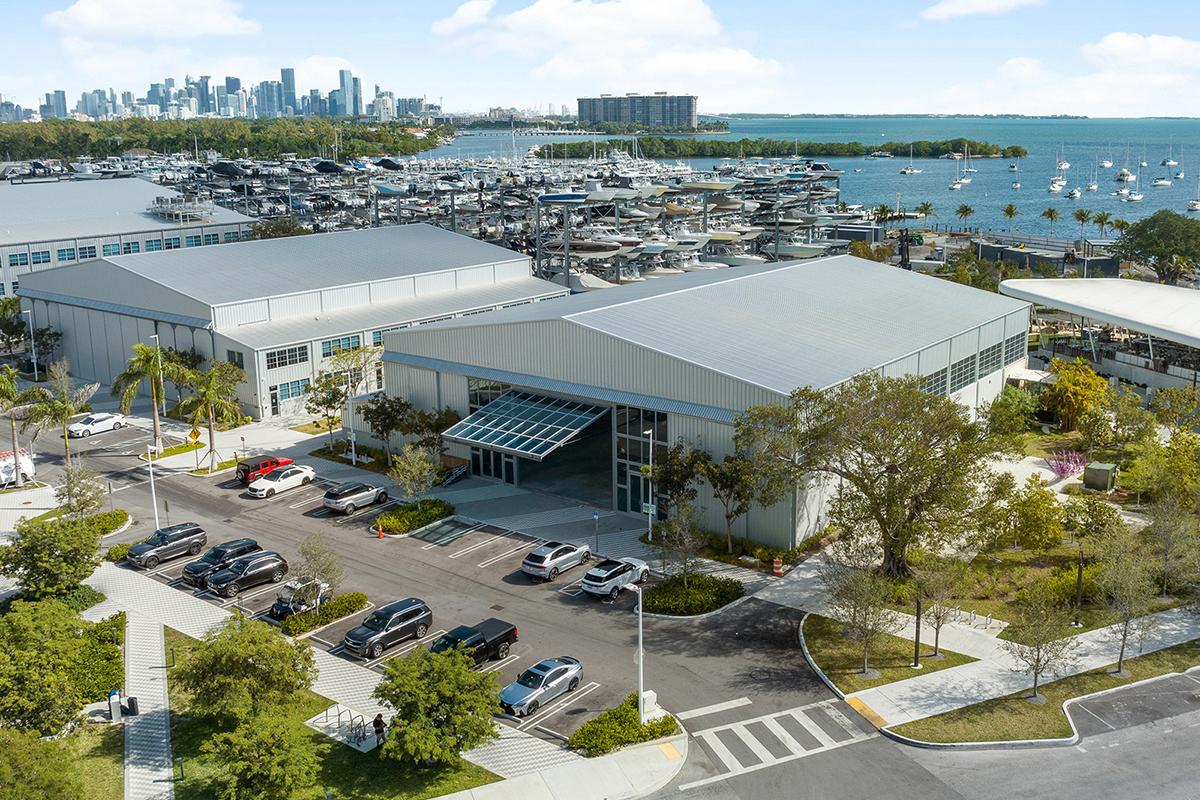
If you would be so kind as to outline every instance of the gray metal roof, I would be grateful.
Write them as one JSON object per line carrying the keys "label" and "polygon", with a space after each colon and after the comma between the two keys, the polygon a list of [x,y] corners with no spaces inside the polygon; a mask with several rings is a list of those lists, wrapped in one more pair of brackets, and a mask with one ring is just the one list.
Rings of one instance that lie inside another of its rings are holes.
{"label": "gray metal roof", "polygon": [[169,324],[178,324],[203,329],[211,329],[210,320],[120,304],[21,287],[20,297],[28,299],[39,299],[44,301],[92,309],[165,322]]}
{"label": "gray metal roof", "polygon": [[106,258],[114,264],[202,302],[215,305],[363,283],[474,266],[529,259],[506,249],[426,224],[414,224],[219,245]]}
{"label": "gray metal roof", "polygon": [[1012,279],[1000,283],[1000,293],[1071,313],[1121,326],[1200,349],[1200,292],[1185,288],[1125,279]]}
{"label": "gray metal roof", "polygon": [[85,181],[66,181],[18,184],[0,183],[0,246],[69,239],[99,237],[150,231],[190,229],[210,225],[249,223],[254,221],[240,213],[217,207],[211,221],[183,226],[147,212],[146,207],[157,197],[179,197],[178,192],[138,179],[129,178]]}
{"label": "gray metal roof", "polygon": [[436,324],[449,327],[486,326],[535,320],[560,319],[785,395],[798,386],[831,386],[863,370],[872,369],[989,321],[1023,309],[1028,304],[988,292],[847,255],[796,262],[696,272],[574,296],[552,303],[503,310],[484,318],[463,318]]}
{"label": "gray metal roof", "polygon": [[536,278],[526,277],[466,288],[429,294],[398,300],[353,307],[322,313],[315,318],[311,316],[293,317],[218,329],[220,334],[255,349],[280,346],[355,332],[378,330],[427,319],[490,308],[524,301],[563,297],[568,293],[565,288]]}

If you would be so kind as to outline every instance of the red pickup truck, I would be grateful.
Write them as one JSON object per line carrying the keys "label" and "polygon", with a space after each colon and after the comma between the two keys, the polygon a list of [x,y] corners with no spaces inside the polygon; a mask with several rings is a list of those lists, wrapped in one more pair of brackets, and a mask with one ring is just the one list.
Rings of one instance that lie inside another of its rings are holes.
{"label": "red pickup truck", "polygon": [[286,457],[276,457],[262,456],[240,461],[236,470],[237,480],[247,485],[257,478],[270,472],[279,467],[292,464],[293,460]]}

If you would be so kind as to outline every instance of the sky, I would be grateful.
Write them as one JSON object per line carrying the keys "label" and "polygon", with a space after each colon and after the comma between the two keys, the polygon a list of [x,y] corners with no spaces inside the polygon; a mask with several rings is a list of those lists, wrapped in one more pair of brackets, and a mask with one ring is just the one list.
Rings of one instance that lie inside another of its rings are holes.
{"label": "sky", "polygon": [[49,0],[33,3],[2,0],[6,47],[0,49],[0,96],[36,108],[49,90],[65,89],[71,107],[84,89],[109,88],[143,97],[151,82],[210,74],[214,86],[231,74],[246,84],[279,79],[279,67],[294,67],[298,92],[336,89],[338,69],[352,69],[370,98],[375,84],[400,96],[422,96],[452,112],[484,111],[494,106],[545,111],[600,92],[698,94],[700,112],[1066,114],[1099,117],[1200,116],[1200,5],[1182,0],[1157,0],[1146,7],[1126,0],[588,0],[471,0],[463,1],[359,0],[345,5],[309,0]]}

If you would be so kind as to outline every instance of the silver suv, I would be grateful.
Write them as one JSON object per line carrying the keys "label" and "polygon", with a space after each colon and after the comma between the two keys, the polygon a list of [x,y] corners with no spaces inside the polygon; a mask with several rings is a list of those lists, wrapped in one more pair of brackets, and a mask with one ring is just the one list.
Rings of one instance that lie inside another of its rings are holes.
{"label": "silver suv", "polygon": [[350,482],[341,484],[327,491],[323,499],[323,507],[349,515],[359,508],[375,503],[385,503],[388,498],[386,489],[357,482]]}
{"label": "silver suv", "polygon": [[532,551],[522,562],[522,571],[529,575],[546,580],[554,580],[560,572],[588,562],[591,556],[590,547],[585,544],[580,545],[558,542],[549,542]]}

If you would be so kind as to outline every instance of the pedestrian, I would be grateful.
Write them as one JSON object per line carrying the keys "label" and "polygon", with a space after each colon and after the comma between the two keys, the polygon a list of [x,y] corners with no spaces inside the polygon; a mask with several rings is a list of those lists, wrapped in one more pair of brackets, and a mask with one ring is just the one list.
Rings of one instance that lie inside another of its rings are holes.
{"label": "pedestrian", "polygon": [[373,721],[373,725],[376,737],[376,741],[377,747],[382,748],[385,740],[386,726],[381,712],[379,713]]}

